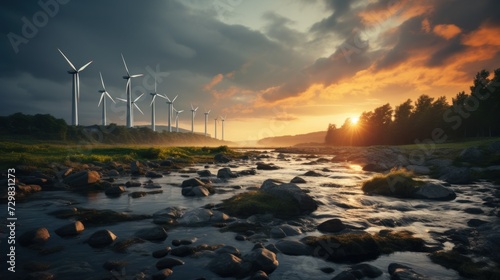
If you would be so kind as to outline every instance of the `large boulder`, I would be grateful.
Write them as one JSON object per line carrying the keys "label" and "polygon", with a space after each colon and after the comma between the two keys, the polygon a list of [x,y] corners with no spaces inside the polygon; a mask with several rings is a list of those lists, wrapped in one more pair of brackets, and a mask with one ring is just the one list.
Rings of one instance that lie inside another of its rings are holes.
{"label": "large boulder", "polygon": [[299,187],[297,185],[290,183],[283,183],[279,181],[269,179],[264,181],[260,188],[260,190],[267,193],[279,198],[290,198],[294,200],[298,203],[300,210],[304,212],[310,212],[314,211],[319,207],[316,201]]}
{"label": "large boulder", "polygon": [[118,196],[122,194],[123,192],[127,192],[126,191],[124,186],[113,186],[105,190],[105,194],[108,196]]}
{"label": "large boulder", "polygon": [[79,221],[78,221],[71,223],[61,227],[55,230],[55,233],[61,237],[72,236],[78,235],[80,233],[85,229],[83,224]]}
{"label": "large boulder", "polygon": [[426,183],[425,185],[418,187],[415,193],[414,194],[415,198],[419,198],[437,200],[444,200],[442,201],[452,200],[456,198],[456,195],[454,191],[450,189],[439,184],[433,183]]}
{"label": "large boulder", "polygon": [[276,254],[269,250],[264,248],[258,248],[253,250],[249,253],[243,257],[243,261],[252,263],[252,270],[256,271],[261,270],[268,274],[272,273],[277,267],[278,267],[279,263],[277,259]]}
{"label": "large boulder", "polygon": [[205,224],[210,222],[214,213],[214,212],[208,209],[195,209],[185,213],[182,217],[177,220],[179,224],[190,226],[191,225]]}
{"label": "large boulder", "polygon": [[341,220],[337,218],[333,218],[321,223],[321,224],[318,225],[317,229],[322,232],[333,233],[339,232],[345,229],[346,229],[346,227]]}
{"label": "large boulder", "polygon": [[293,240],[279,240],[275,245],[283,254],[290,255],[298,256],[299,255],[304,255],[308,256],[312,254],[312,248],[307,245],[299,241]]}
{"label": "large boulder", "polygon": [[466,148],[460,153],[459,158],[460,161],[471,162],[480,162],[483,158],[483,153],[479,148],[475,147],[468,147],[470,148]]}
{"label": "large boulder", "polygon": [[470,169],[465,167],[449,167],[444,170],[444,173],[439,179],[451,184],[467,184],[472,182],[472,178]]}
{"label": "large boulder", "polygon": [[181,185],[182,188],[189,187],[201,186],[205,186],[205,183],[197,178],[192,178],[190,179],[184,180]]}
{"label": "large boulder", "polygon": [[108,230],[99,230],[91,235],[87,241],[87,242],[91,247],[98,248],[104,247],[109,245],[113,243],[116,238],[117,238],[115,234]]}
{"label": "large boulder", "polygon": [[161,241],[165,240],[168,236],[167,232],[166,231],[163,227],[159,226],[155,226],[155,227],[141,229],[141,230],[137,231],[135,235],[140,238],[145,240],[152,241]]}
{"label": "large boulder", "polygon": [[236,277],[242,274],[243,272],[242,260],[236,256],[232,254],[228,253],[217,254],[208,264],[208,269],[213,272],[222,277]]}
{"label": "large boulder", "polygon": [[98,183],[100,180],[100,175],[97,171],[93,171],[85,170],[70,175],[63,179],[63,183],[69,186],[74,188],[78,188],[85,187],[91,184]]}
{"label": "large boulder", "polygon": [[186,187],[182,188],[181,194],[184,196],[203,197],[205,197],[209,195],[210,193],[208,189],[206,187],[202,186],[196,186],[192,187]]}
{"label": "large boulder", "polygon": [[19,238],[19,243],[23,246],[27,246],[35,244],[42,244],[46,242],[47,242],[50,237],[50,235],[48,229],[46,228],[41,227],[36,229],[30,230],[22,234]]}
{"label": "large boulder", "polygon": [[216,154],[214,157],[214,161],[217,163],[227,163],[231,161],[232,159],[227,155],[220,153],[221,154]]}
{"label": "large boulder", "polygon": [[217,178],[223,179],[227,179],[239,177],[238,176],[236,173],[232,172],[230,168],[223,168],[219,170],[218,169]]}

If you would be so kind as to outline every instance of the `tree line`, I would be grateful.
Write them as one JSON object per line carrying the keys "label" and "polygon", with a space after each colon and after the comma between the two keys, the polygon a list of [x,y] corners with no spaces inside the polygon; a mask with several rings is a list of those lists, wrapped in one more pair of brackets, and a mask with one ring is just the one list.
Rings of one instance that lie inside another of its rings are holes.
{"label": "tree line", "polygon": [[433,98],[427,95],[421,95],[414,103],[410,98],[394,108],[388,103],[370,111],[362,113],[358,122],[354,123],[348,118],[340,128],[333,124],[328,125],[325,143],[329,145],[349,146],[386,145],[412,144],[425,139],[431,139],[435,142],[441,142],[471,137],[493,137],[500,136],[500,68],[495,70],[492,76],[488,70],[479,71],[475,76],[469,94],[464,91],[458,93],[449,103],[444,96]]}

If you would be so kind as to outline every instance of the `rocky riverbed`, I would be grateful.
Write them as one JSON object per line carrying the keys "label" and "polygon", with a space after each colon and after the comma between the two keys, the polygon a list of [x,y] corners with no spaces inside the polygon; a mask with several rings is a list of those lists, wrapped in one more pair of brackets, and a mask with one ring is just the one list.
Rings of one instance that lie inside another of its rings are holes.
{"label": "rocky riverbed", "polygon": [[[499,277],[500,249],[499,207],[500,203],[500,167],[495,161],[500,151],[500,142],[489,146],[459,150],[435,150],[431,152],[405,150],[397,147],[345,148],[316,148],[257,150],[237,159],[219,154],[210,162],[179,166],[174,160],[122,163],[100,163],[69,166],[54,163],[52,175],[24,166],[18,167],[16,243],[16,273],[5,274],[8,279],[211,279],[234,278],[257,279],[427,279],[447,279]],[[439,186],[441,191],[431,188],[413,198],[365,194],[361,188],[362,183],[381,172],[403,167],[416,173],[417,178],[430,186]],[[4,225],[0,231],[2,252],[6,252],[8,231]],[[440,194],[447,195],[443,200],[435,197]],[[5,263],[5,254],[1,253],[0,260]]]}

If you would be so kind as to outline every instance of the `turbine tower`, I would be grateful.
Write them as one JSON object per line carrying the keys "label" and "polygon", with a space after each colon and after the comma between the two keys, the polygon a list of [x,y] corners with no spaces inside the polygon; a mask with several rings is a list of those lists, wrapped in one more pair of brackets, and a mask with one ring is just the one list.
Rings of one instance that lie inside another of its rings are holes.
{"label": "turbine tower", "polygon": [[222,129],[222,139],[224,142],[224,123],[226,119],[227,115],[223,117],[221,115]]}
{"label": "turbine tower", "polygon": [[68,63],[72,69],[68,71],[68,73],[73,75],[72,84],[72,125],[76,126],[79,124],[78,121],[78,103],[80,95],[80,89],[79,72],[83,71],[86,67],[92,63],[92,61],[89,62],[78,69],[74,66],[71,62],[64,54],[59,48],[58,50]]}
{"label": "turbine tower", "polygon": [[218,118],[217,116],[214,120],[215,134],[215,139],[217,139],[217,126]]}
{"label": "turbine tower", "polygon": [[[140,96],[135,99],[136,100],[131,101],[131,105],[134,105],[141,113],[141,114],[145,115],[144,114],[141,109],[140,109],[136,103],[144,94],[143,92]],[[129,103],[128,102],[128,100],[120,98],[115,98],[121,101]],[[132,118],[132,123],[129,125],[132,125],[127,127],[133,127],[133,120]]]}
{"label": "turbine tower", "polygon": [[206,137],[207,135],[207,126],[208,116],[211,111],[210,109],[209,111],[208,111],[204,113],[205,117],[205,130],[204,132]]}
{"label": "turbine tower", "polygon": [[[124,58],[123,54],[121,54],[121,55],[127,74],[127,75],[122,78],[127,80],[126,88],[127,104],[127,118],[126,123],[128,128],[133,127],[133,116],[132,103],[135,103],[130,99],[132,99],[131,94],[131,78],[134,78],[143,76],[143,74],[138,74],[130,75],[129,71]],[[137,105],[136,106],[138,109]]]}
{"label": "turbine tower", "polygon": [[152,93],[150,93],[152,97],[152,100],[150,105],[152,108],[152,117],[151,126],[153,131],[156,131],[155,124],[155,100],[158,95],[160,97],[166,99],[166,97],[157,93],[157,89],[156,76],[155,77],[155,83],[154,92]]}
{"label": "turbine tower", "polygon": [[174,110],[176,114],[175,120],[176,124],[176,132],[179,132],[179,126],[178,124],[179,114],[183,112],[185,110],[181,110],[177,111],[174,107],[173,111]]}
{"label": "turbine tower", "polygon": [[196,112],[198,109],[198,107],[194,108],[192,104],[191,105],[192,118],[192,122],[191,129],[192,133],[194,133],[194,119]]}
{"label": "turbine tower", "polygon": [[176,99],[179,96],[177,95],[176,97],[171,100],[167,97],[169,96],[165,96],[167,100],[168,108],[168,131],[171,132],[172,132],[171,119],[172,119],[173,109],[173,103]]}
{"label": "turbine tower", "polygon": [[106,96],[114,102],[112,103],[116,103],[107,91],[104,84],[103,79],[101,72],[100,71],[100,76],[103,89],[98,91],[98,92],[102,93],[101,94],[100,100],[98,106],[99,107],[102,101],[103,104],[102,117],[102,125],[105,126],[107,125],[106,116]]}

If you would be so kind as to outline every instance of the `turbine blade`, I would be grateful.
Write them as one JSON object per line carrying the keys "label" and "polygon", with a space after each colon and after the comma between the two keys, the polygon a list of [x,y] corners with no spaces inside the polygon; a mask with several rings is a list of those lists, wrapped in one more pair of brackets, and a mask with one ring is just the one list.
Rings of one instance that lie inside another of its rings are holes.
{"label": "turbine blade", "polygon": [[82,71],[89,65],[94,61],[91,61],[89,62],[83,66],[78,70],[78,72]]}
{"label": "turbine blade", "polygon": [[137,74],[129,76],[132,78],[139,77],[143,76],[143,74]]}
{"label": "turbine blade", "polygon": [[144,94],[143,92],[141,95],[134,100],[134,102],[138,101]]}
{"label": "turbine blade", "polygon": [[193,110],[196,112],[197,111],[199,107],[197,107]]}
{"label": "turbine blade", "polygon": [[99,103],[98,104],[98,108],[100,106],[103,99],[105,95],[105,93],[102,93],[100,99]]}
{"label": "turbine blade", "polygon": [[169,99],[167,95],[165,95],[167,102],[168,104],[169,102],[169,104],[173,102]]}
{"label": "turbine blade", "polygon": [[193,111],[194,109],[194,108],[191,102],[191,107]]}
{"label": "turbine blade", "polygon": [[106,91],[105,93],[113,102],[113,103],[117,104],[116,103],[109,93]]}
{"label": "turbine blade", "polygon": [[155,73],[155,84],[154,91],[156,95],[157,92],[157,78]]}
{"label": "turbine blade", "polygon": [[136,103],[134,103],[134,105],[144,116],[144,114],[141,109],[140,109]]}
{"label": "turbine blade", "polygon": [[152,102],[151,100],[150,106],[152,106],[155,100],[156,96],[157,95],[153,95]]}
{"label": "turbine blade", "polygon": [[162,98],[167,99],[169,99],[165,96],[160,94],[155,94]]}
{"label": "turbine blade", "polygon": [[177,112],[180,113],[184,112],[184,110],[180,110],[180,111]]}
{"label": "turbine blade", "polygon": [[104,90],[106,91],[105,86],[103,80],[102,74],[103,73],[99,72],[100,74],[101,82]]}
{"label": "turbine blade", "polygon": [[120,101],[127,102],[127,100],[126,99],[120,98],[117,97],[116,99]]}
{"label": "turbine blade", "polygon": [[176,95],[174,99],[173,98],[172,103],[177,99],[178,95]]}
{"label": "turbine blade", "polygon": [[123,54],[121,54],[122,59],[126,70],[128,76],[130,76],[129,71],[124,58]]}
{"label": "turbine blade", "polygon": [[212,111],[210,110],[206,113],[208,114]]}
{"label": "turbine blade", "polygon": [[71,62],[59,48],[58,50],[68,63],[74,71],[77,71],[76,67],[71,63]]}

